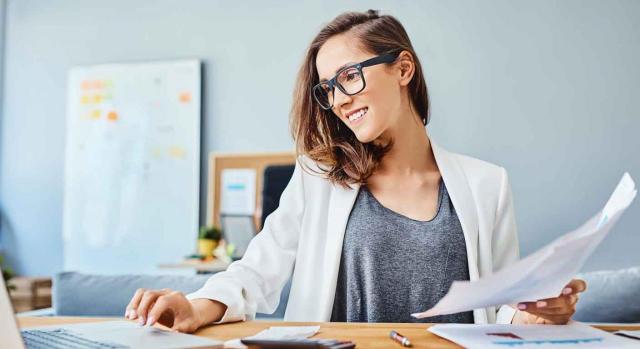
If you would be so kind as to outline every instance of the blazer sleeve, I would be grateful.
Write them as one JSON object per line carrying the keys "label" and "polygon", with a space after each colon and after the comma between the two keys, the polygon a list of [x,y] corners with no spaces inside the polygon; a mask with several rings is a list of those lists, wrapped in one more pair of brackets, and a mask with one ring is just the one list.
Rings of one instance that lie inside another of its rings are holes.
{"label": "blazer sleeve", "polygon": [[292,178],[282,194],[278,208],[266,218],[263,229],[251,241],[242,259],[234,262],[228,267],[226,271],[215,274],[207,281],[203,287],[186,297],[191,300],[204,298],[218,301],[226,305],[227,309],[219,323],[248,320],[255,319],[255,312],[272,313],[277,308],[280,298],[280,294],[292,272],[295,260],[304,209],[304,196],[303,171],[299,162],[303,159],[298,159]]}
{"label": "blazer sleeve", "polygon": [[[501,168],[502,176],[500,191],[496,214],[496,222],[492,239],[493,272],[497,271],[508,265],[515,263],[519,258],[519,245],[514,206],[512,194],[506,170]],[[496,318],[496,323],[511,323],[516,311],[511,305],[502,305],[499,309]]]}

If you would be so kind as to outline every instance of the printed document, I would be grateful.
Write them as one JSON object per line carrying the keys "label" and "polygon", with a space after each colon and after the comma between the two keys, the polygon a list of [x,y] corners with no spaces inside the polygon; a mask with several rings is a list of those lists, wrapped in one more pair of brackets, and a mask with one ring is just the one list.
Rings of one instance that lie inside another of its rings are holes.
{"label": "printed document", "polygon": [[519,325],[497,324],[482,325],[470,324],[441,324],[432,326],[427,330],[433,333],[467,348],[491,349],[498,348],[516,348],[520,349],[533,348],[539,349],[552,348],[638,348],[638,341],[622,337],[576,322],[565,325]]}
{"label": "printed document", "polygon": [[563,288],[580,270],[586,260],[615,224],[636,196],[637,191],[634,182],[628,173],[625,173],[604,208],[579,228],[562,236],[543,248],[521,260],[495,273],[474,281],[455,281],[445,296],[432,308],[424,312],[411,315],[417,318],[421,318],[454,313],[492,306],[545,299],[559,296]]}

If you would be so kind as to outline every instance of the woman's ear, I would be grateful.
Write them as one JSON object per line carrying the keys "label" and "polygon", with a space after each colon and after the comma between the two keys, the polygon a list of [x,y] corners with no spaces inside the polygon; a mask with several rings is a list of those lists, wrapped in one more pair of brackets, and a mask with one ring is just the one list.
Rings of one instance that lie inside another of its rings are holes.
{"label": "woman's ear", "polygon": [[407,86],[410,82],[415,72],[415,65],[413,57],[410,52],[405,50],[400,53],[397,59],[397,66],[399,70],[400,76],[399,74],[400,81],[401,86]]}

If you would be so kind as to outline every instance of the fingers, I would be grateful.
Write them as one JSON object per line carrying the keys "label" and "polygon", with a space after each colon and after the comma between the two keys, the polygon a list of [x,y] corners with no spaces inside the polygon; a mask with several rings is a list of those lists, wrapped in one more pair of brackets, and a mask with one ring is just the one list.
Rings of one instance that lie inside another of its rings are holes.
{"label": "fingers", "polygon": [[149,310],[147,319],[146,326],[152,326],[162,317],[165,312],[171,312],[175,310],[174,308],[175,306],[172,301],[171,294],[166,294],[159,296]]}
{"label": "fingers", "polygon": [[137,318],[137,314],[136,310],[144,293],[147,290],[140,288],[134,293],[134,295],[129,303],[126,308],[125,314],[125,318],[132,320],[134,320]]}
{"label": "fingers", "polygon": [[541,316],[539,317],[535,320],[535,324],[556,325],[561,325],[566,324],[570,320],[570,316],[561,316],[545,315],[547,316]]}
{"label": "fingers", "polygon": [[568,283],[562,291],[562,295],[575,294],[580,293],[585,291],[587,287],[586,283],[584,280],[578,279],[573,279]]}
{"label": "fingers", "polygon": [[159,296],[149,310],[146,326],[152,326],[157,323],[170,327],[174,331],[189,333],[195,332],[199,327],[198,322],[192,310],[192,305],[181,292],[172,291]]}
{"label": "fingers", "polygon": [[575,306],[578,300],[578,295],[574,294],[570,294],[570,295],[540,300],[536,302],[524,302],[518,304],[518,309],[527,312],[538,315],[572,315],[575,311]]}
{"label": "fingers", "polygon": [[145,324],[148,316],[149,311],[156,301],[158,297],[168,293],[170,290],[164,289],[159,291],[145,291],[139,304],[137,309],[137,313],[139,318],[139,324],[144,325]]}
{"label": "fingers", "polygon": [[191,304],[183,294],[169,289],[155,290],[138,289],[127,306],[125,313],[126,318],[131,320],[138,319],[141,325],[152,326],[159,323],[172,329],[170,330],[189,333],[196,331],[199,327],[198,322],[194,314]]}

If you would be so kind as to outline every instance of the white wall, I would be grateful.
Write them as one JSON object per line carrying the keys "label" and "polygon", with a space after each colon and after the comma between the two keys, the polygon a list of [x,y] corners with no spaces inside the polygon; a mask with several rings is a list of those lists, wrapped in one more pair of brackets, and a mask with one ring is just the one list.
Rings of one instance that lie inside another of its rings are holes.
{"label": "white wall", "polygon": [[[404,24],[425,67],[433,105],[431,132],[440,145],[505,166],[509,171],[514,191],[523,254],[529,253],[596,212],[626,169],[640,181],[639,137],[640,111],[637,101],[640,77],[640,1],[506,1],[367,1],[368,6],[396,16]],[[104,1],[59,1],[9,0],[7,7],[3,112],[1,128],[0,195],[3,216],[2,240],[10,262],[21,274],[51,274],[62,269],[61,230],[66,78],[70,66],[84,64],[197,57],[205,61],[204,151],[279,151],[293,149],[287,126],[294,78],[305,48],[322,25],[346,9],[366,10],[362,3],[338,1],[295,2],[291,1]],[[640,209],[636,202],[588,263],[586,270],[639,265]]]}

